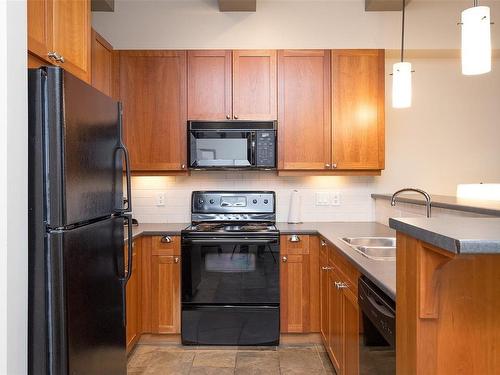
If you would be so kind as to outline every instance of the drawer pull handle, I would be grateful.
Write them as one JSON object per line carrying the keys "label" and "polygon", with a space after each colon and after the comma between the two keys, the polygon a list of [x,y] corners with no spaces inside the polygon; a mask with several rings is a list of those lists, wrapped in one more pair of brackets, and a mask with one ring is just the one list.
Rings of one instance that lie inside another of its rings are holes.
{"label": "drawer pull handle", "polygon": [[163,236],[160,241],[162,243],[170,243],[172,242],[172,238],[169,236]]}
{"label": "drawer pull handle", "polygon": [[324,271],[328,271],[332,270],[332,267],[324,266],[323,266],[320,268]]}
{"label": "drawer pull handle", "polygon": [[297,235],[292,235],[291,237],[290,235],[289,241],[292,242],[300,242],[300,237]]}
{"label": "drawer pull handle", "polygon": [[348,288],[348,285],[346,283],[342,282],[334,282],[335,286],[337,289],[341,289]]}
{"label": "drawer pull handle", "polygon": [[287,262],[288,258],[285,256],[282,257],[282,262],[285,263]]}
{"label": "drawer pull handle", "polygon": [[174,257],[174,263],[178,264],[180,260],[180,258],[178,257]]}

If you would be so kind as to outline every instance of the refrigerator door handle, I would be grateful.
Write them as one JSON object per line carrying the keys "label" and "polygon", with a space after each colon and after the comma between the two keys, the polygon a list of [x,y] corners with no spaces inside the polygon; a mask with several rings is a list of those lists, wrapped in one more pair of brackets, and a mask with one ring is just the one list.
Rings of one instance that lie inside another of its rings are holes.
{"label": "refrigerator door handle", "polygon": [[127,198],[127,202],[126,207],[119,208],[118,207],[117,212],[125,213],[129,213],[132,212],[131,191],[131,178],[130,159],[128,151],[125,145],[121,144],[121,145],[117,147],[117,150],[121,150],[123,152],[125,159],[126,181]]}
{"label": "refrigerator door handle", "polygon": [[132,221],[132,215],[127,214],[122,216],[128,221],[127,229],[128,233],[127,239],[128,237],[127,244],[127,264],[126,271],[124,271],[124,277],[121,279],[125,287],[129,280],[132,274],[133,270],[133,244]]}
{"label": "refrigerator door handle", "polygon": [[126,180],[127,184],[126,188],[127,194],[126,200],[127,199],[126,207],[121,207],[116,211],[123,213],[132,213],[131,182],[131,174],[130,159],[128,150],[125,145],[122,138],[123,122],[123,111],[121,102],[118,102],[118,107],[119,129],[119,145],[116,150],[120,150],[124,153],[125,161]]}

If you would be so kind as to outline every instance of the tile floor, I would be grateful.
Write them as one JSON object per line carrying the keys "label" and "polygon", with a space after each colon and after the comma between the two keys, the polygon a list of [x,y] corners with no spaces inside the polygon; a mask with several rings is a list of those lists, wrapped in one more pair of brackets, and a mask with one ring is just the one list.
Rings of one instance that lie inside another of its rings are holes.
{"label": "tile floor", "polygon": [[224,375],[228,374],[243,375],[257,374],[262,375],[283,375],[304,374],[311,375],[336,374],[322,345],[313,343],[305,343],[283,344],[278,347],[184,347],[177,343],[168,342],[166,343],[139,343],[129,357],[128,366],[128,375],[167,375],[171,374],[180,375],[186,374],[199,375]]}

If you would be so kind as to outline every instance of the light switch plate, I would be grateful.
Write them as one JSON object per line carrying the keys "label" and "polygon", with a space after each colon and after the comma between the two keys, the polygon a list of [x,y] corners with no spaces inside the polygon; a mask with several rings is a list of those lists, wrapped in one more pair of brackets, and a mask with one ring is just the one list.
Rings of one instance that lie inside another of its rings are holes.
{"label": "light switch plate", "polygon": [[156,193],[155,200],[156,202],[156,206],[165,206],[166,194],[163,192],[159,192],[161,193]]}
{"label": "light switch plate", "polygon": [[328,192],[316,192],[316,206],[326,206],[330,205],[330,196]]}
{"label": "light switch plate", "polygon": [[339,206],[341,203],[341,197],[340,192],[336,191],[335,192],[331,192],[330,197],[331,205],[334,206]]}

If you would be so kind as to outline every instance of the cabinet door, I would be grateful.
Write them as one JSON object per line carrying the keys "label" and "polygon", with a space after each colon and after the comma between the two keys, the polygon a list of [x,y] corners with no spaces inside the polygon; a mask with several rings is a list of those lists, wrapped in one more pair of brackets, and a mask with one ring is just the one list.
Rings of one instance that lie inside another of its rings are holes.
{"label": "cabinet door", "polygon": [[151,319],[152,329],[153,333],[180,333],[180,257],[176,256],[151,256],[151,311],[152,315]]}
{"label": "cabinet door", "polygon": [[275,120],[277,117],[277,74],[276,51],[272,50],[235,50],[233,53],[233,118],[243,120]]}
{"label": "cabinet door", "polygon": [[329,329],[328,350],[334,366],[337,371],[343,373],[339,370],[343,367],[343,336],[342,305],[342,291],[335,286],[335,283],[340,281],[340,277],[334,267],[329,273],[329,283],[328,287],[329,293],[328,301],[329,305]]}
{"label": "cabinet door", "polygon": [[328,311],[329,283],[329,270],[328,261],[327,246],[323,239],[322,241],[321,239],[320,250],[320,315],[321,328],[320,331],[325,345],[328,345],[329,319]]}
{"label": "cabinet door", "polygon": [[360,341],[359,332],[359,308],[357,298],[350,289],[343,289],[342,293],[343,319],[343,348],[344,353],[343,366],[343,370],[342,374],[349,375],[359,375],[359,339]]}
{"label": "cabinet door", "polygon": [[[139,275],[140,261],[138,254],[139,253],[137,248],[139,241],[133,241],[133,251],[132,274],[126,286],[126,337],[127,353],[131,349],[139,337],[140,333],[140,303],[141,305],[140,296],[140,282],[141,276]],[[126,244],[125,249],[126,266],[128,270],[128,258],[127,260],[128,248]]]}
{"label": "cabinet door", "polygon": [[52,45],[52,0],[27,0],[28,44],[28,51],[45,60],[50,61],[47,54],[51,51]]}
{"label": "cabinet door", "polygon": [[223,120],[232,118],[232,99],[231,94],[232,82],[232,55],[230,50],[206,50],[202,51],[188,51],[188,120]]}
{"label": "cabinet door", "polygon": [[92,86],[93,86],[109,96],[113,96],[113,48],[103,37],[93,30],[92,31],[92,65],[91,76]]}
{"label": "cabinet door", "polygon": [[186,89],[187,85],[186,72],[186,51],[120,51],[120,98],[123,103],[124,114],[123,121],[125,140],[129,150],[131,159],[131,167],[133,171],[180,171],[186,169],[186,140],[187,108]]}
{"label": "cabinet door", "polygon": [[90,0],[81,0],[77,1],[65,0],[55,0],[53,3],[53,25],[52,30],[53,46],[53,50],[64,57],[64,62],[60,64],[62,67],[86,82],[90,82],[91,56],[91,19]]}
{"label": "cabinet door", "polygon": [[285,333],[300,333],[309,332],[309,314],[310,310],[309,299],[309,255],[289,254],[282,254],[280,287],[281,289],[280,299],[281,322],[281,331]]}
{"label": "cabinet door", "polygon": [[332,50],[332,106],[333,128],[333,162],[337,169],[350,170],[378,170],[384,168],[384,141],[385,69],[384,50]]}
{"label": "cabinet door", "polygon": [[278,168],[283,170],[320,170],[328,168],[331,161],[330,85],[330,52],[325,50],[285,50],[279,52],[278,70],[279,74],[279,163]]}

